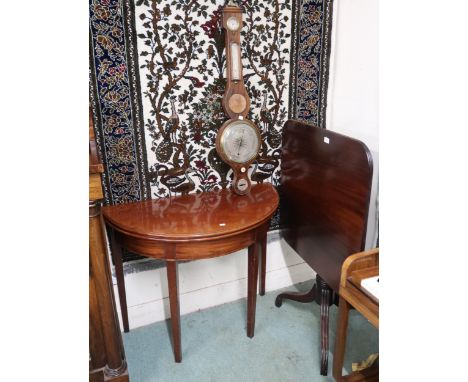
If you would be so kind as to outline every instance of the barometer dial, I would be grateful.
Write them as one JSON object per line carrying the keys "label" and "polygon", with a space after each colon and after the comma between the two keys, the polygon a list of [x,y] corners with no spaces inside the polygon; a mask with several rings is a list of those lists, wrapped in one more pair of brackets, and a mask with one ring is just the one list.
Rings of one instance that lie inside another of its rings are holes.
{"label": "barometer dial", "polygon": [[238,120],[226,126],[221,136],[220,144],[227,160],[236,163],[244,163],[249,162],[256,157],[260,148],[260,137],[256,127],[255,127],[243,120]]}

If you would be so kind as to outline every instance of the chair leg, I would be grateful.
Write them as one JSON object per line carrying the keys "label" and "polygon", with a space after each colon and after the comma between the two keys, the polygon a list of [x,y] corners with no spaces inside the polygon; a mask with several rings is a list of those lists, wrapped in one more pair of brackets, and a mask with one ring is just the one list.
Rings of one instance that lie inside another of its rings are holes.
{"label": "chair leg", "polygon": [[339,304],[337,328],[334,353],[333,358],[333,376],[336,382],[342,382],[342,372],[344,359],[344,355],[346,346],[347,332],[348,321],[350,306],[344,298],[340,298]]}
{"label": "chair leg", "polygon": [[111,253],[115,268],[117,283],[121,313],[124,332],[129,332],[128,308],[127,307],[126,294],[124,276],[123,270],[122,253],[122,249],[116,241],[114,232],[111,232]]}

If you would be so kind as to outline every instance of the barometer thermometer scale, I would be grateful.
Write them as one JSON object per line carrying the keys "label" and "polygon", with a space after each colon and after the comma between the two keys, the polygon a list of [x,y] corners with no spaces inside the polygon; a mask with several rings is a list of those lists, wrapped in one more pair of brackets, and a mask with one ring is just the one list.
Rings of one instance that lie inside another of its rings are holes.
{"label": "barometer thermometer scale", "polygon": [[255,124],[246,118],[250,107],[250,100],[243,81],[240,42],[240,32],[242,28],[242,11],[236,4],[231,1],[223,10],[223,25],[225,32],[227,79],[226,87],[222,103],[225,113],[231,118],[223,124],[218,132],[216,142],[216,149],[221,158],[225,162],[233,169],[234,177],[232,185],[234,192],[240,195],[250,192],[251,184],[248,173],[249,166],[256,158],[260,149],[261,143],[260,133]]}

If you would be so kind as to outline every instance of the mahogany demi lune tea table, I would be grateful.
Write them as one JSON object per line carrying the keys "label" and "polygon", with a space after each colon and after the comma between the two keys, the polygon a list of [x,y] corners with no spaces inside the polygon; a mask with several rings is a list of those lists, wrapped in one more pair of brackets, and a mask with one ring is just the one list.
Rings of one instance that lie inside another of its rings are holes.
{"label": "mahogany demi lune tea table", "polygon": [[[266,237],[271,217],[277,208],[279,201],[278,193],[270,183],[254,185],[248,195],[240,196],[227,189],[131,203],[103,207],[102,211],[106,224],[110,228],[112,249],[117,275],[121,274],[121,249],[125,248],[143,256],[166,260],[168,284],[175,362],[181,362],[181,343],[177,272],[177,261],[205,259],[226,255],[248,247],[247,335],[252,338],[254,333],[259,261],[261,256],[261,271],[260,294],[264,294],[265,276]],[[128,332],[128,318],[123,277],[118,286],[124,327]]]}

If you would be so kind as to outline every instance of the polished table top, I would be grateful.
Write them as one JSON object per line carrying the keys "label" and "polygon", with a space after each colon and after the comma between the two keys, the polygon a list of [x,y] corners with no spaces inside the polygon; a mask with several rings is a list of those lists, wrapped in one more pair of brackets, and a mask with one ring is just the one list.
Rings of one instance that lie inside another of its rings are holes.
{"label": "polished table top", "polygon": [[324,129],[297,121],[288,120],[283,129],[282,148],[281,181],[282,196],[281,205],[281,225],[286,228],[282,231],[284,239],[304,260],[334,291],[338,293],[342,262],[351,254],[361,251],[365,244],[368,213],[373,171],[371,153],[361,141]]}
{"label": "polished table top", "polygon": [[279,202],[278,194],[273,186],[269,183],[254,185],[248,195],[240,196],[227,189],[160,199],[137,202],[104,207],[102,211],[106,221],[119,231],[135,237],[165,241],[174,241],[192,239],[212,239],[218,236],[225,237],[243,232],[265,223],[271,216],[277,207]]}

